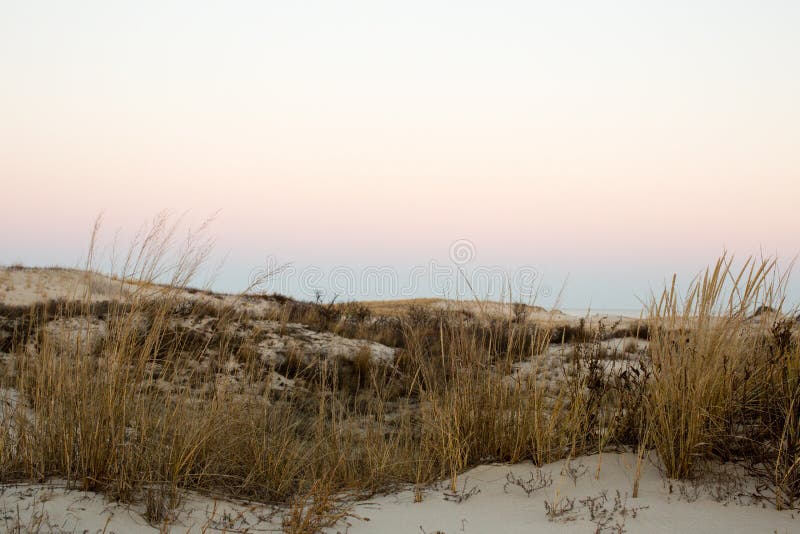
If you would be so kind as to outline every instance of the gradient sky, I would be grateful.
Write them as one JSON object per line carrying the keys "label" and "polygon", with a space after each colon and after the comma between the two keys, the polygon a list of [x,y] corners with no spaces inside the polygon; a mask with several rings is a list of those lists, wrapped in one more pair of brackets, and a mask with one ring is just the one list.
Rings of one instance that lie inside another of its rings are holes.
{"label": "gradient sky", "polygon": [[[220,210],[212,230],[225,265],[215,287],[229,291],[245,286],[251,270],[271,257],[304,269],[392,267],[404,278],[412,267],[447,262],[452,242],[468,239],[476,254],[464,269],[491,265],[509,271],[529,266],[555,293],[568,275],[564,307],[631,308],[674,271],[690,275],[709,263],[725,248],[741,255],[775,252],[788,261],[800,251],[800,1],[421,2],[234,2],[168,1],[144,2],[0,0],[0,263],[76,265],[85,249],[93,219],[103,211],[107,231],[135,228],[163,208],[197,221]],[[437,292],[423,284],[414,292],[420,296]],[[360,287],[343,299],[365,296]]]}

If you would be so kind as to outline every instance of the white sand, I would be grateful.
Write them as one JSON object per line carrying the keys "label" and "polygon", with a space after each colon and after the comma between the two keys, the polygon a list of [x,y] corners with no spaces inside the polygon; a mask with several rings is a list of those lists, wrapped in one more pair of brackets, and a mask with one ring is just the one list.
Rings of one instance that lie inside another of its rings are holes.
{"label": "white sand", "polygon": [[93,301],[109,300],[120,297],[121,284],[105,276],[73,269],[31,268],[17,269],[0,267],[0,303],[8,305],[29,305],[54,299],[83,299],[89,293]]}
{"label": "white sand", "polygon": [[[423,502],[415,502],[415,492],[411,489],[354,504],[352,511],[354,515],[327,532],[380,532],[392,534],[415,532],[478,533],[595,532],[666,533],[700,532],[707,533],[781,533],[800,532],[800,517],[797,512],[775,510],[769,503],[758,501],[749,496],[752,485],[727,479],[692,484],[665,480],[653,464],[644,462],[639,498],[631,498],[636,458],[633,454],[607,453],[603,456],[599,479],[595,479],[599,456],[581,457],[569,463],[573,471],[580,474],[574,482],[564,471],[565,462],[558,462],[544,466],[541,472],[552,477],[552,485],[527,495],[521,487],[507,483],[508,474],[528,480],[535,469],[530,463],[480,466],[465,473],[456,482],[461,493],[476,492],[459,504],[449,497],[449,482],[422,489]],[[0,526],[10,531],[19,519],[22,526],[41,525],[42,531],[113,532],[157,532],[143,517],[144,505],[129,506],[108,502],[96,493],[65,490],[63,481],[51,484],[3,486],[0,498]],[[181,501],[167,532],[254,532],[279,531],[284,510],[258,505],[215,500],[191,493]],[[548,518],[544,502],[565,504],[568,498],[575,499],[573,509],[553,518]],[[587,498],[595,498],[594,519]]]}
{"label": "white sand", "polygon": [[[712,484],[708,486],[672,483],[673,493],[669,493],[669,481],[665,481],[651,463],[644,464],[638,499],[631,498],[635,468],[635,454],[603,454],[599,480],[594,479],[599,456],[584,457],[570,462],[573,467],[584,464],[586,471],[575,483],[567,476],[560,476],[565,463],[559,462],[545,466],[542,471],[552,474],[553,486],[535,491],[529,496],[518,486],[506,485],[508,472],[528,480],[533,467],[529,464],[480,466],[462,475],[457,482],[458,488],[481,490],[460,504],[444,499],[448,488],[426,491],[422,503],[414,503],[414,492],[408,491],[379,498],[356,506],[354,512],[369,518],[369,522],[353,520],[349,532],[384,532],[389,533],[412,532],[482,533],[491,532],[525,533],[538,532],[595,532],[604,518],[609,520],[601,532],[618,532],[614,528],[620,525],[627,532],[696,532],[729,534],[735,532],[800,532],[800,519],[797,513],[776,511],[770,504],[752,503],[752,498],[726,494],[720,503],[711,494],[745,491],[749,488],[734,488]],[[547,517],[544,501],[552,502],[560,498],[575,498],[574,509],[552,520]],[[578,502],[588,497],[598,497],[598,506],[594,522],[588,506]],[[617,490],[628,511],[624,516],[621,510],[612,513]],[[601,505],[602,492],[606,492],[607,501]]]}

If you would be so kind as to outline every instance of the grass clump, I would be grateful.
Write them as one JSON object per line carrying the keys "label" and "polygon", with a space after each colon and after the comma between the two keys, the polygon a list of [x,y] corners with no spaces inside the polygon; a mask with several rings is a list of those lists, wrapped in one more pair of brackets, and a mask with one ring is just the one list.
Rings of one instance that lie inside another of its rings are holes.
{"label": "grass clump", "polygon": [[[778,274],[775,260],[748,261],[739,269],[734,269],[731,257],[723,256],[717,263],[694,281],[682,299],[674,282],[652,305],[650,311],[650,352],[652,360],[652,376],[649,381],[647,403],[652,444],[658,452],[667,474],[674,478],[692,477],[709,458],[747,460],[754,464],[773,464],[777,472],[785,472],[774,485],[774,490],[784,493],[785,482],[796,475],[794,466],[799,460],[793,415],[797,391],[796,372],[797,346],[789,342],[764,344],[761,332],[768,326],[753,318],[753,311],[767,307],[781,308],[786,276]],[[785,487],[796,500],[798,486]]]}

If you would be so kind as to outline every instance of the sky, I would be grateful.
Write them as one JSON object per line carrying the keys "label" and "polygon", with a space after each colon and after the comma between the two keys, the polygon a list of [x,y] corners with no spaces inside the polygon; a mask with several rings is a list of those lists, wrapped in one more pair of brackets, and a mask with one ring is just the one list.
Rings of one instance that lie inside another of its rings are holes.
{"label": "sky", "polygon": [[0,0],[0,264],[79,265],[95,218],[102,212],[106,236],[126,235],[164,209],[194,226],[211,215],[216,259],[225,260],[213,281],[216,290],[242,290],[256,271],[272,265],[291,265],[271,288],[309,299],[315,290],[340,299],[457,295],[466,288],[487,298],[535,293],[540,304],[607,309],[636,307],[676,271],[686,280],[726,250],[739,256],[776,254],[787,263],[800,251],[800,52],[800,3],[793,1],[620,1],[610,2],[460,1],[146,2]]}

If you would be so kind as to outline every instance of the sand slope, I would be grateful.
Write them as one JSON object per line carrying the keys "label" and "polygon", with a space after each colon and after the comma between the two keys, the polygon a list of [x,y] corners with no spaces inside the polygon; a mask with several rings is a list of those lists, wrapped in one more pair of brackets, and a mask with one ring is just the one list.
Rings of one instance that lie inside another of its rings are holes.
{"label": "sand slope", "polygon": [[[599,479],[595,477],[600,456],[595,455],[549,464],[538,470],[530,464],[480,466],[465,473],[458,479],[458,492],[449,492],[449,481],[416,492],[411,489],[354,503],[351,516],[326,532],[435,533],[525,533],[538,532],[571,533],[616,532],[645,533],[783,533],[800,532],[800,514],[790,511],[776,511],[769,503],[752,497],[753,488],[746,479],[729,476],[733,469],[719,467],[720,473],[712,479],[691,483],[665,480],[653,464],[645,461],[638,499],[631,498],[636,460],[633,454],[603,453]],[[25,526],[38,525],[42,532],[158,532],[145,520],[143,504],[132,507],[108,502],[98,494],[64,490],[63,481],[47,485],[3,486],[0,501],[1,525],[10,530],[18,524]],[[263,505],[217,501],[205,496],[190,494],[181,501],[167,532],[259,532],[280,531],[285,510]],[[522,487],[509,482],[509,473],[525,483],[533,477],[533,483],[552,480],[550,485],[527,494]],[[548,518],[545,502],[567,510]],[[417,494],[422,494],[422,502],[414,502]]]}
{"label": "sand slope", "polygon": [[[635,454],[603,454],[599,480],[595,478],[599,456],[582,457],[570,462],[572,473],[582,473],[574,483],[569,475],[561,475],[566,463],[558,462],[544,466],[541,471],[553,477],[552,485],[527,495],[521,487],[508,483],[508,473],[527,481],[537,470],[530,464],[479,466],[460,476],[457,484],[461,495],[475,488],[480,490],[459,504],[446,485],[439,489],[425,491],[423,502],[415,503],[412,490],[382,497],[355,507],[355,513],[369,517],[369,522],[353,521],[349,532],[440,532],[452,533],[609,532],[673,533],[694,532],[714,533],[751,532],[800,532],[800,520],[795,512],[777,512],[771,505],[758,502],[746,495],[753,488],[731,481],[688,484],[673,481],[670,495],[670,482],[662,478],[657,468],[649,462],[644,465],[638,499],[631,498],[636,461]],[[574,499],[573,509],[550,519],[546,511],[545,502],[552,504],[560,499],[564,507],[569,507],[567,498]]]}

